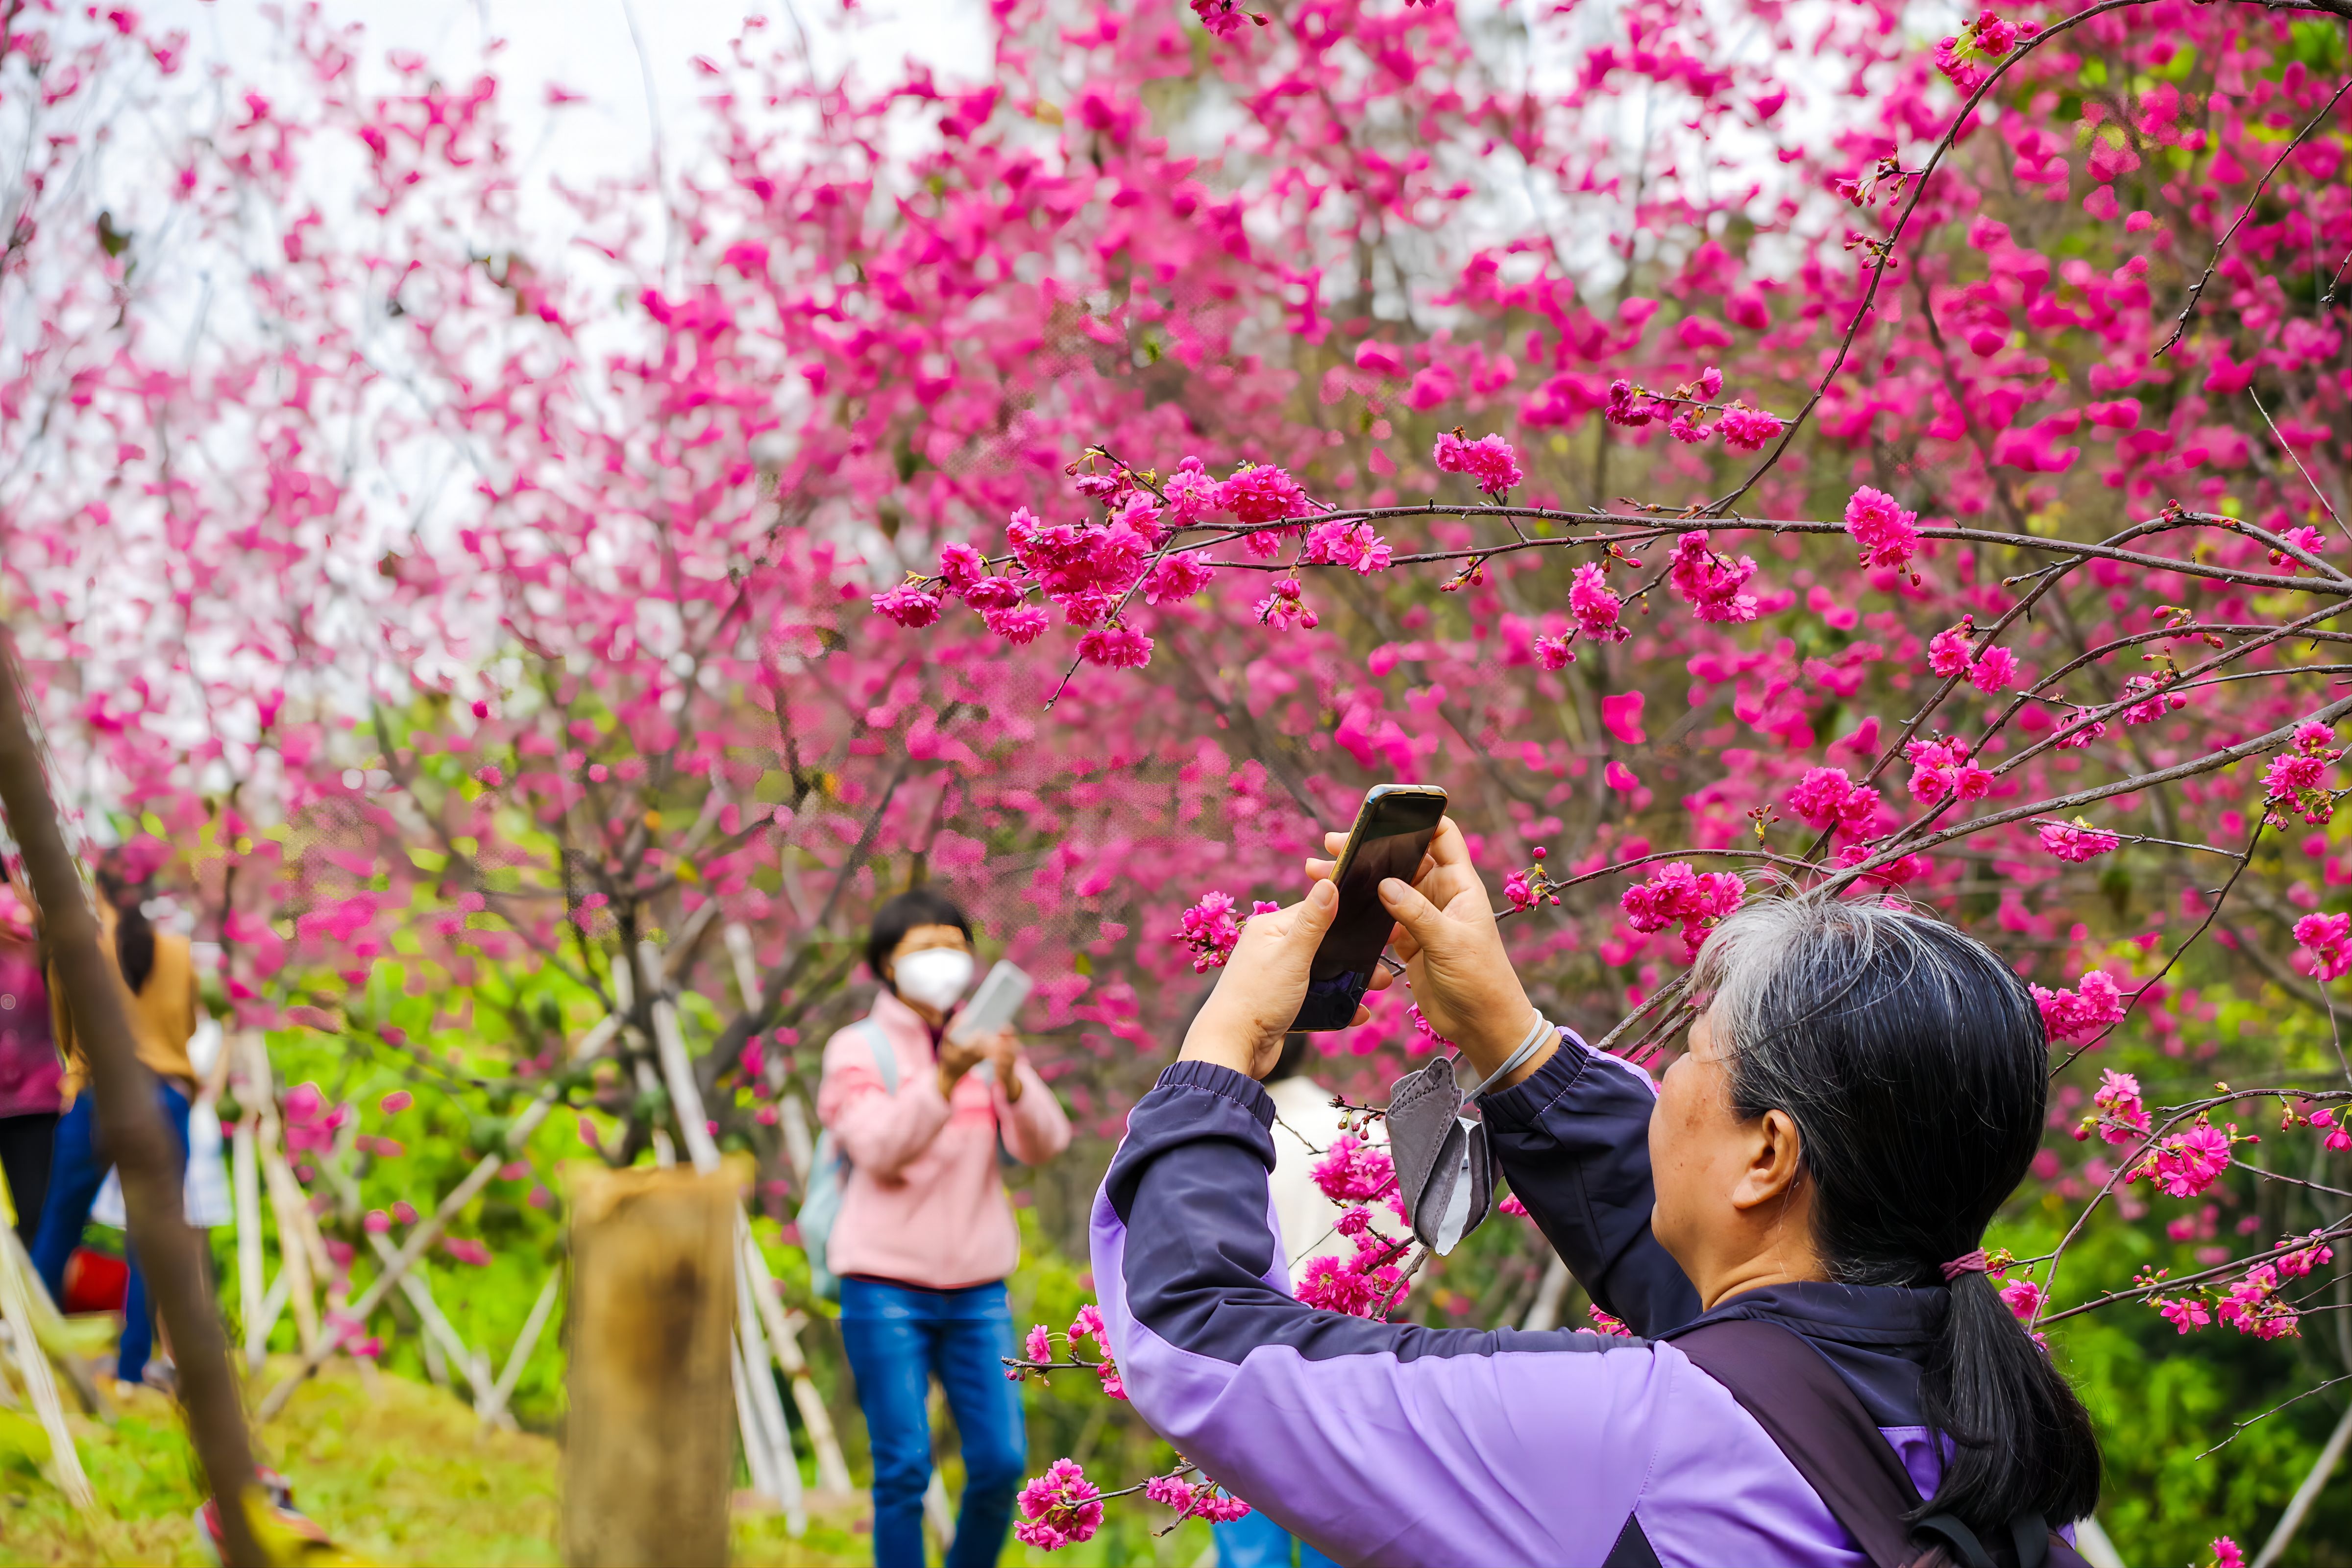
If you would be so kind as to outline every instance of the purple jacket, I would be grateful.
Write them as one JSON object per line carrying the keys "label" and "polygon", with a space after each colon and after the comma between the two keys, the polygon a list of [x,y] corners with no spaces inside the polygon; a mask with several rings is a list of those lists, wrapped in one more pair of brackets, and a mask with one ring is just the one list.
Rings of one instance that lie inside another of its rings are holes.
{"label": "purple jacket", "polygon": [[[1390,1325],[1306,1308],[1292,1299],[1268,1210],[1272,1100],[1256,1082],[1209,1063],[1178,1062],[1136,1108],[1092,1213],[1092,1258],[1103,1313],[1130,1399],[1146,1421],[1211,1477],[1343,1564],[1528,1564],[1790,1568],[1864,1564],[1863,1552],[1755,1420],[1669,1342],[1566,1330],[1537,1333]],[[1701,1318],[1692,1287],[1648,1233],[1652,1201],[1645,1134],[1654,1091],[1644,1074],[1564,1033],[1563,1050],[1521,1086],[1486,1098],[1482,1110],[1510,1184],[1601,1306],[1652,1337],[1730,1317],[1770,1318],[1803,1334],[1853,1386],[1926,1495],[1940,1468],[1918,1406],[1918,1371],[1945,1310],[1945,1291],[1803,1284],[1750,1292]]]}

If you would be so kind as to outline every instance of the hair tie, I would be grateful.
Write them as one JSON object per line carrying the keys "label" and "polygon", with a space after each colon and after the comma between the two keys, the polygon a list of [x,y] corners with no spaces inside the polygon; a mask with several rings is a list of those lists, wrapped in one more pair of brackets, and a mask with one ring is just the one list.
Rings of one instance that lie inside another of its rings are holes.
{"label": "hair tie", "polygon": [[1948,1285],[1963,1274],[1975,1273],[1981,1274],[1989,1271],[1989,1258],[1982,1247],[1940,1265],[1943,1280]]}

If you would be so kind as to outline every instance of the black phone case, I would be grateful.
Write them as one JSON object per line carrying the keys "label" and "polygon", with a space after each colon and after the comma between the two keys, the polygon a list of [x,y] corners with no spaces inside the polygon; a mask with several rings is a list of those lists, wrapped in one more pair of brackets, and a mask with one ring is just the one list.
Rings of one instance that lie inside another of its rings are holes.
{"label": "black phone case", "polygon": [[1328,977],[1310,981],[1298,1015],[1290,1026],[1292,1031],[1326,1032],[1347,1028],[1370,985],[1371,973],[1345,971]]}

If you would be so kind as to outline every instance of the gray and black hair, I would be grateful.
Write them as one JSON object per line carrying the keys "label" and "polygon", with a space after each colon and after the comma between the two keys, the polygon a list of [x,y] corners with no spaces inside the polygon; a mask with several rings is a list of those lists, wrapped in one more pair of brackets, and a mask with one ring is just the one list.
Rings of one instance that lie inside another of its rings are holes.
{"label": "gray and black hair", "polygon": [[[1725,1058],[1733,1109],[1743,1121],[1780,1109],[1797,1125],[1803,1180],[1811,1182],[1813,1237],[1832,1279],[1853,1285],[1944,1288],[1941,1265],[1981,1247],[1986,1226],[2028,1171],[2044,1133],[2048,1068],[2045,1027],[2029,987],[1986,945],[1928,916],[1881,901],[1804,896],[1755,899],[1712,931],[1692,973],[1693,995],[1706,997],[1711,1036]],[[1948,1513],[1998,1541],[2015,1518],[2038,1514],[2054,1525],[2089,1514],[2096,1501],[2101,1461],[2089,1419],[2078,1399],[1980,1272],[1962,1272],[1951,1283],[1944,1330],[1922,1379],[1928,1420],[1954,1444],[1937,1491],[1918,1516]]]}

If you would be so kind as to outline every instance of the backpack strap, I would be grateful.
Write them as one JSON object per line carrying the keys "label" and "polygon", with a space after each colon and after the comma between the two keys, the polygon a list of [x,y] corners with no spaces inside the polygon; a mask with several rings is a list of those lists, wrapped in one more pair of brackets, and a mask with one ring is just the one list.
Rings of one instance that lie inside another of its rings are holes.
{"label": "backpack strap", "polygon": [[1729,1320],[1706,1324],[1670,1340],[1703,1372],[1725,1387],[1761,1426],[1876,1568],[1909,1568],[1921,1554],[1905,1518],[1922,1500],[1900,1460],[1852,1390],[1821,1354],[1791,1330],[1761,1320]]}
{"label": "backpack strap", "polygon": [[877,1022],[870,1016],[860,1020],[856,1026],[866,1039],[874,1057],[877,1070],[882,1079],[886,1093],[895,1096],[898,1086],[898,1067],[894,1048]]}
{"label": "backpack strap", "polygon": [[1906,1517],[1922,1505],[1916,1485],[1853,1391],[1822,1355],[1793,1331],[1767,1320],[1724,1320],[1665,1337],[1701,1370],[1725,1388],[1760,1426],[1876,1568],[1916,1568],[1928,1562],[1962,1564],[1964,1568],[2084,1568],[2084,1558],[2040,1518],[2027,1514],[2011,1521],[2005,1538],[1989,1545],[1955,1515],[1938,1512],[1912,1524]]}

